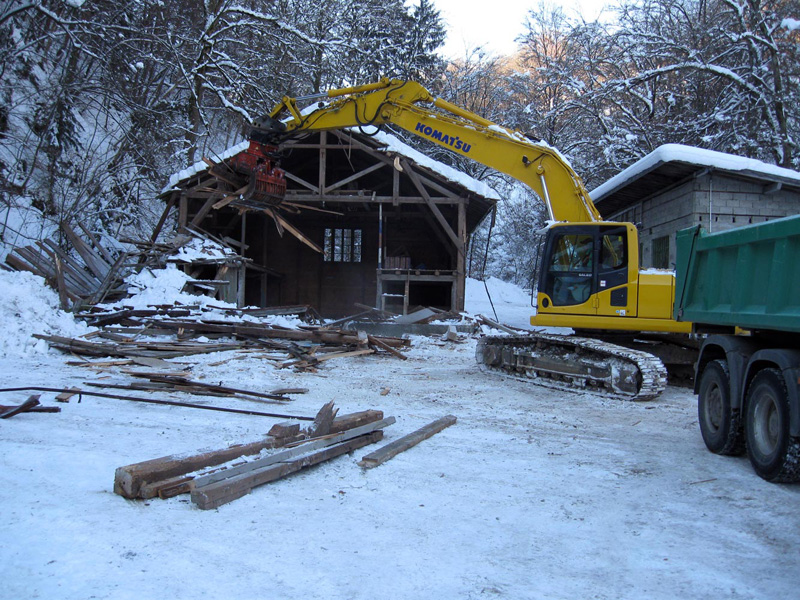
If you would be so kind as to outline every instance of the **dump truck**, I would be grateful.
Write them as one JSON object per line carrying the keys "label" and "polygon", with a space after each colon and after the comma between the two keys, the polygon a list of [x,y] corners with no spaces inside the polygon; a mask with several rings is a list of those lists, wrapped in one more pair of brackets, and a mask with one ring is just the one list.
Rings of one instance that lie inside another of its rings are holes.
{"label": "dump truck", "polygon": [[800,323],[800,214],[718,233],[708,233],[699,226],[677,232],[675,320],[693,322],[694,332],[706,334],[695,368],[695,392],[698,396],[698,415],[701,434],[708,450],[720,455],[740,455],[746,452],[756,473],[769,482],[790,482],[800,479]]}

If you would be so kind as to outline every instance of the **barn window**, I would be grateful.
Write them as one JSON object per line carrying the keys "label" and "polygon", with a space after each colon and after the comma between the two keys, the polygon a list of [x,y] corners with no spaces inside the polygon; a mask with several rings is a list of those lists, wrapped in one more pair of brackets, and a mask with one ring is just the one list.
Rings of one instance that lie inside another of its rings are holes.
{"label": "barn window", "polygon": [[362,258],[362,229],[335,228],[326,228],[324,240],[324,262],[361,262]]}

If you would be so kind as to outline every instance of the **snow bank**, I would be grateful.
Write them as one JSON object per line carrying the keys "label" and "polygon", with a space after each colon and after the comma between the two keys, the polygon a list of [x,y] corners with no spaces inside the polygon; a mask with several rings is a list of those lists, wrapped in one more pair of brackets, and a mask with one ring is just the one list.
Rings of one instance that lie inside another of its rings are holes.
{"label": "snow bank", "polygon": [[535,312],[529,292],[511,283],[490,276],[485,282],[471,278],[466,279],[465,300],[465,310],[468,314],[475,315],[481,314],[491,319],[497,319],[504,324],[520,328],[530,329],[530,318]]}
{"label": "snow bank", "polygon": [[47,286],[44,279],[27,272],[8,272],[0,270],[0,288],[4,291],[0,296],[0,317],[3,323],[3,331],[0,337],[0,357],[21,357],[47,353],[48,349],[46,342],[31,337],[33,333],[71,337],[79,336],[91,331],[85,324],[75,321],[72,315],[59,308],[59,300],[56,292]]}
{"label": "snow bank", "polygon": [[800,20],[789,18],[785,18],[781,23],[781,27],[782,27],[790,31],[800,30]]}

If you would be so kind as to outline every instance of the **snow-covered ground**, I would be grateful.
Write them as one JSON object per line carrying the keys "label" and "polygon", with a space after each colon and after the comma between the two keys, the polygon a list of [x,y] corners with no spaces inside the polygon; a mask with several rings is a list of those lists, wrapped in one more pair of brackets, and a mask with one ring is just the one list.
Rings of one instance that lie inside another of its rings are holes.
{"label": "snow-covered ground", "polygon": [[[375,469],[364,471],[356,463],[372,446],[255,490],[249,495],[213,511],[198,510],[183,495],[169,500],[127,501],[111,492],[115,468],[164,455],[256,440],[272,426],[274,419],[91,398],[64,404],[60,414],[22,414],[0,423],[0,599],[173,598],[279,599],[430,598],[786,599],[796,597],[800,549],[800,486],[767,484],[752,472],[746,459],[721,458],[706,452],[697,427],[694,397],[688,389],[671,388],[658,400],[640,404],[547,389],[483,373],[474,365],[474,338],[459,344],[418,337],[405,362],[386,355],[330,360],[315,374],[278,370],[254,357],[214,365],[229,356],[207,355],[173,360],[197,379],[255,389],[306,387],[310,391],[282,407],[235,399],[191,398],[194,402],[311,415],[332,399],[343,413],[375,407],[398,419],[385,433],[389,442],[445,414],[457,415],[458,423]],[[15,352],[0,349],[2,387],[33,385],[63,387],[107,377],[106,381],[129,381],[119,370],[97,373],[64,364],[70,358],[34,343]],[[74,325],[24,310],[37,302],[32,283],[0,276],[8,302],[0,305],[6,337],[10,318],[19,320],[14,337],[37,322],[54,332]],[[493,298],[500,322],[524,327],[531,306],[525,293],[493,282]],[[478,293],[484,285],[470,282],[468,311],[494,317]],[[20,403],[27,394],[0,394],[2,404]],[[31,289],[31,294],[9,294],[11,285]],[[42,404],[53,405],[52,394],[42,394]]]}

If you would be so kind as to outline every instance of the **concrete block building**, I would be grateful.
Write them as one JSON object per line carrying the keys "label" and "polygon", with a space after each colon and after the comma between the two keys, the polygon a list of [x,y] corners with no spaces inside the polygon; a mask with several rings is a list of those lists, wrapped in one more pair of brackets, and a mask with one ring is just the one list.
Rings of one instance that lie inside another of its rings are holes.
{"label": "concrete block building", "polygon": [[640,236],[640,260],[643,267],[675,268],[675,234],[679,230],[699,224],[708,231],[716,232],[800,213],[800,172],[774,166],[760,161],[683,145],[669,144],[660,147],[589,193],[605,220],[637,223]]}

